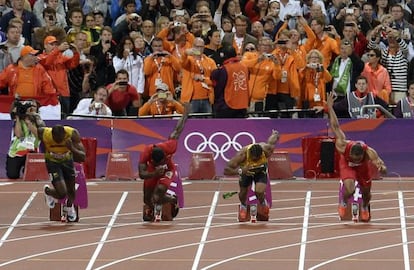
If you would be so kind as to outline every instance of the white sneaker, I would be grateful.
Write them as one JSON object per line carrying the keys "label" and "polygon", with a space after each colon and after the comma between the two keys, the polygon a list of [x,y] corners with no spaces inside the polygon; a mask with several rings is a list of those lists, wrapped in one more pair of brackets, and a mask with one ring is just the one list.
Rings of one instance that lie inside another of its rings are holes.
{"label": "white sneaker", "polygon": [[43,188],[44,192],[45,200],[46,203],[49,208],[54,208],[55,206],[55,199],[51,196],[46,193],[46,189],[49,188],[49,185],[45,184]]}
{"label": "white sneaker", "polygon": [[73,203],[71,207],[65,206],[64,205],[64,210],[67,214],[67,220],[71,222],[72,222],[76,221],[77,217],[76,211],[74,206]]}

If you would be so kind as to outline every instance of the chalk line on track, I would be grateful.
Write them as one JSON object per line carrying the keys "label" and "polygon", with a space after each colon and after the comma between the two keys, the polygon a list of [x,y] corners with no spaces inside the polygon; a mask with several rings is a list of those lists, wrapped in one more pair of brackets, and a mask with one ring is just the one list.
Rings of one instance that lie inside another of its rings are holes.
{"label": "chalk line on track", "polygon": [[14,220],[6,232],[0,240],[0,248],[6,240],[9,235],[10,235],[14,228],[22,217],[25,212],[30,205],[34,198],[36,197],[37,193],[38,192],[33,192],[32,194],[23,206]]}

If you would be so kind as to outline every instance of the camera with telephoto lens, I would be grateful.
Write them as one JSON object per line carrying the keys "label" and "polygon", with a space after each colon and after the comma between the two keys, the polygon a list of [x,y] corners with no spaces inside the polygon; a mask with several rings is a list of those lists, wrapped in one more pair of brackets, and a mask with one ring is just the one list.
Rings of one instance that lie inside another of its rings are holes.
{"label": "camera with telephoto lens", "polygon": [[32,103],[29,101],[22,101],[18,98],[16,98],[14,102],[14,107],[16,108],[14,113],[12,113],[12,117],[13,119],[16,115],[17,116],[20,118],[24,118],[28,115],[27,114],[28,109],[32,107]]}

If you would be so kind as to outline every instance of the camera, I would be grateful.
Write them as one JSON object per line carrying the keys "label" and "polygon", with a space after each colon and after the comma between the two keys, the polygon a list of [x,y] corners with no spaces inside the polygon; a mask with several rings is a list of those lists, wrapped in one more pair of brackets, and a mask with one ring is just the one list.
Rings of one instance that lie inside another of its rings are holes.
{"label": "camera", "polygon": [[52,15],[48,15],[48,19],[51,21],[55,20],[54,19],[54,16]]}
{"label": "camera", "polygon": [[329,26],[325,26],[323,29],[323,31],[331,31],[331,28]]}
{"label": "camera", "polygon": [[16,108],[15,113],[12,113],[12,118],[14,118],[16,116],[20,117],[18,118],[23,118],[27,116],[27,113],[28,109],[32,107],[32,103],[29,101],[21,101],[20,99],[16,98],[14,102],[14,107]]}
{"label": "camera", "polygon": [[348,14],[353,14],[354,13],[354,9],[352,8],[346,8],[345,13]]}
{"label": "camera", "polygon": [[154,55],[154,56],[159,57],[163,57],[167,56],[167,53],[161,52],[156,52]]}
{"label": "camera", "polygon": [[347,22],[349,23],[345,23],[344,26],[353,27],[355,26],[355,24],[351,22]]}
{"label": "camera", "polygon": [[175,13],[176,16],[184,16],[185,14],[184,10],[176,10]]}
{"label": "camera", "polygon": [[267,58],[271,58],[274,56],[270,53],[266,53],[262,55],[265,55],[263,56]]}
{"label": "camera", "polygon": [[283,45],[287,44],[288,40],[279,40],[278,39],[277,44],[282,45]]}
{"label": "camera", "polygon": [[167,97],[167,93],[165,92],[159,92],[157,95],[158,98],[162,99],[166,99]]}
{"label": "camera", "polygon": [[95,102],[94,105],[95,110],[96,109],[100,109],[102,107],[102,103],[98,102]]}
{"label": "camera", "polygon": [[107,40],[103,43],[108,44],[112,43],[111,42],[110,40]]}
{"label": "camera", "polygon": [[126,81],[122,81],[118,82],[118,85],[121,86],[127,86],[128,84],[128,82]]}

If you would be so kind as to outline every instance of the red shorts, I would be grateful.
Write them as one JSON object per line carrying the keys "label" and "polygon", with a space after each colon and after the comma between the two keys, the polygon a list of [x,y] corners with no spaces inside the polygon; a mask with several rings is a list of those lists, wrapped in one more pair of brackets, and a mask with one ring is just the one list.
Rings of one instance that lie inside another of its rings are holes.
{"label": "red shorts", "polygon": [[349,166],[349,165],[348,161],[346,161],[343,155],[340,155],[339,165],[340,177],[342,180],[349,179],[357,180],[361,187],[370,187],[371,185],[372,180],[373,176],[371,167],[369,161],[363,161],[360,165],[356,166]]}
{"label": "red shorts", "polygon": [[160,184],[165,186],[168,188],[173,180],[173,176],[175,175],[175,170],[170,170],[172,171],[166,171],[164,175],[158,178],[153,178],[145,179],[144,182],[144,188],[154,188],[158,185]]}

